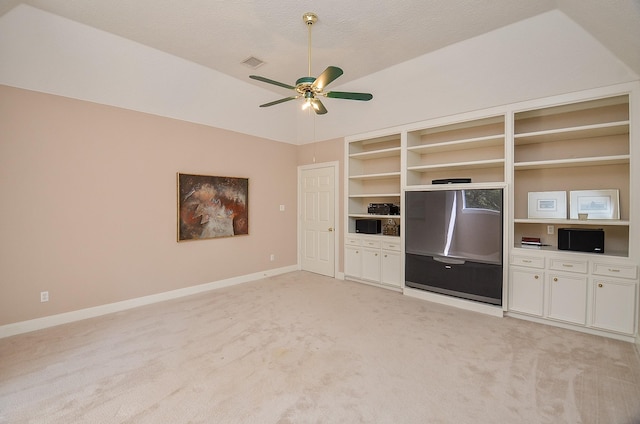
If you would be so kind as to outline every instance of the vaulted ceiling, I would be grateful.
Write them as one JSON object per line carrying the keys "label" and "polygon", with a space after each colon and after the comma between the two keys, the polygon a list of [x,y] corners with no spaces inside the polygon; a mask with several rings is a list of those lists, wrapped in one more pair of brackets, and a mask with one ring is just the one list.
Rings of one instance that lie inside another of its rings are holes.
{"label": "vaulted ceiling", "polygon": [[[391,2],[372,2],[361,0],[236,0],[0,0],[0,84],[135,110],[221,128],[278,141],[300,144],[342,137],[453,114],[588,89],[639,80],[640,76],[640,0],[406,0]],[[373,102],[360,102],[326,99],[327,115],[303,114],[297,101],[265,109],[256,106],[293,94],[283,88],[248,78],[252,73],[291,85],[308,73],[308,32],[301,15],[311,10],[320,18],[312,28],[312,76],[317,76],[329,65],[342,67],[345,73],[328,89],[374,93]],[[255,70],[241,62],[252,56],[266,62]]]}
{"label": "vaulted ceiling", "polygon": [[[383,2],[331,0],[281,0],[275,1],[253,0],[185,0],[0,0],[0,14],[4,14],[18,4],[24,3],[194,62],[247,82],[279,92],[283,89],[248,79],[249,74],[258,74],[292,85],[298,77],[307,76],[307,28],[302,19],[302,13],[313,11],[320,17],[312,29],[312,73],[317,76],[328,64],[344,68],[345,74],[339,79],[342,86],[351,81],[452,44],[554,9],[559,9],[586,30],[636,73],[640,75],[640,0],[407,0],[399,2]],[[266,62],[257,69],[252,69],[241,62],[252,56]]]}

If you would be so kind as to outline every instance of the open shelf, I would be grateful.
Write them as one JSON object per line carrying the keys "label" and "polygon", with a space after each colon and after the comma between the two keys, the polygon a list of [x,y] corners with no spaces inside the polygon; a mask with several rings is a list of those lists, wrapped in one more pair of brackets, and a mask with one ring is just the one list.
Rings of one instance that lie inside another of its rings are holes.
{"label": "open shelf", "polygon": [[630,161],[630,155],[619,155],[615,156],[588,157],[539,161],[523,162],[518,162],[514,163],[515,170],[547,169],[548,168],[564,168],[590,166],[598,166],[611,165],[628,164]]}
{"label": "open shelf", "polygon": [[532,143],[541,143],[565,140],[609,136],[625,134],[629,134],[629,120],[603,123],[574,127],[546,130],[519,134],[515,134],[514,139],[515,145],[520,145]]}

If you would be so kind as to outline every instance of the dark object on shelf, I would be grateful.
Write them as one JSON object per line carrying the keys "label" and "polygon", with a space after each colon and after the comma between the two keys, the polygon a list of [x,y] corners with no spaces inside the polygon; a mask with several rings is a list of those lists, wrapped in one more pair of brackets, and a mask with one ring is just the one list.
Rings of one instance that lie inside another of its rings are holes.
{"label": "dark object on shelf", "polygon": [[471,178],[450,178],[446,179],[438,179],[432,180],[432,184],[444,184],[465,183],[471,183]]}
{"label": "dark object on shelf", "polygon": [[383,230],[382,231],[383,235],[394,236],[399,236],[400,234],[400,226],[396,221],[395,219],[388,219],[383,226]]}
{"label": "dark object on shelf", "polygon": [[356,233],[373,234],[381,234],[381,220],[369,219],[357,219],[356,222]]}
{"label": "dark object on shelf", "polygon": [[605,253],[604,242],[604,229],[569,228],[558,228],[558,250],[566,250],[584,252],[601,253]]}
{"label": "dark object on shelf", "polygon": [[383,215],[400,215],[399,206],[395,205],[391,203],[370,203],[368,209],[368,214]]}

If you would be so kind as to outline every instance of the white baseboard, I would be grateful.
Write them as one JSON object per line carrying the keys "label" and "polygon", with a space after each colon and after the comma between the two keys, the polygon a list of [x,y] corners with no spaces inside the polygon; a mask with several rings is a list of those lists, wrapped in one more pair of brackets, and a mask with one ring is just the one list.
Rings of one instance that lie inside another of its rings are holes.
{"label": "white baseboard", "polygon": [[405,295],[433,302],[481,313],[497,317],[504,317],[504,312],[502,307],[467,300],[421,290],[405,287],[403,292]]}
{"label": "white baseboard", "polygon": [[297,264],[292,266],[284,267],[231,278],[184,288],[141,297],[74,311],[44,317],[0,326],[0,338],[3,338],[85,319],[104,315],[129,309],[213,290],[248,282],[271,276],[278,275],[298,270]]}

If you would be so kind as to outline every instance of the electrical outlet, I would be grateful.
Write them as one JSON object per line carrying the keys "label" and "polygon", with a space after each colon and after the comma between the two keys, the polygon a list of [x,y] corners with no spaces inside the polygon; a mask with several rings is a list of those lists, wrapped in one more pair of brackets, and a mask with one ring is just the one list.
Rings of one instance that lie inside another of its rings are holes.
{"label": "electrical outlet", "polygon": [[48,291],[44,291],[40,293],[40,301],[43,302],[48,302],[49,300],[49,293]]}
{"label": "electrical outlet", "polygon": [[275,260],[275,256],[276,255],[272,254],[270,256],[270,261],[274,261]]}
{"label": "electrical outlet", "polygon": [[554,226],[552,225],[548,225],[547,228],[547,234],[549,235],[553,235],[554,233]]}
{"label": "electrical outlet", "polygon": [[280,205],[279,208],[280,211],[285,211],[285,205]]}

